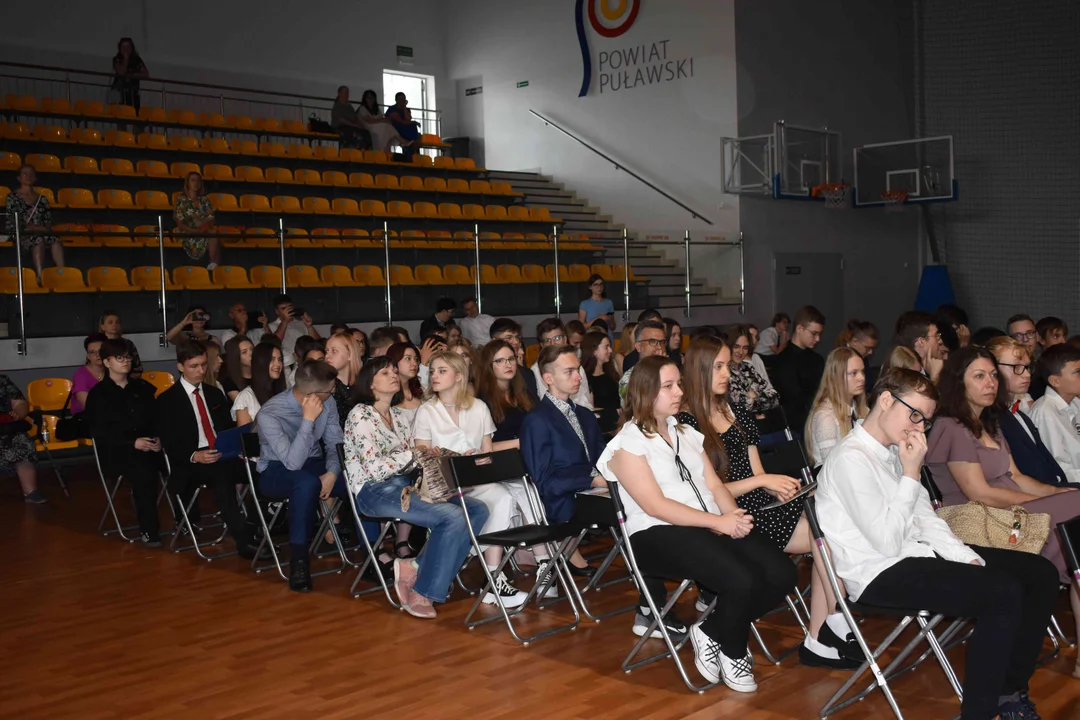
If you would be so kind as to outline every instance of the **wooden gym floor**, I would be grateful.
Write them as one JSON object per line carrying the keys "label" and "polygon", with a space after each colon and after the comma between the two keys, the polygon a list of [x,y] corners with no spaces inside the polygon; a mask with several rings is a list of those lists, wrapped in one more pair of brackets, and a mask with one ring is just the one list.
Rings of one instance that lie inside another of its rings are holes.
{"label": "wooden gym floor", "polygon": [[[117,718],[473,718],[519,720],[626,718],[729,718],[777,720],[813,718],[847,674],[801,667],[793,656],[778,666],[769,665],[754,645],[759,692],[742,696],[722,686],[696,696],[685,689],[669,660],[624,675],[619,665],[636,638],[630,633],[631,615],[621,615],[521,647],[496,623],[469,632],[462,624],[471,602],[459,591],[433,621],[422,621],[390,608],[380,594],[353,599],[346,594],[355,571],[316,578],[314,593],[298,596],[270,571],[257,577],[235,556],[208,564],[193,555],[144,548],[95,534],[104,496],[94,476],[81,467],[68,471],[72,498],[64,499],[49,472],[42,472],[42,486],[52,501],[41,507],[24,505],[11,478],[0,493],[0,543],[8,556],[0,582],[0,718],[103,720]],[[960,710],[939,667],[931,660],[892,683],[901,707],[908,719],[954,718]],[[1046,720],[1080,719],[1080,682],[1070,678],[1076,650],[1068,649],[1033,677],[1032,694]],[[863,720],[892,717],[879,692],[836,715],[841,720]],[[799,636],[788,614],[763,625],[763,635],[773,649],[792,646]],[[599,605],[611,609],[633,602],[628,584],[602,591]],[[949,652],[958,673],[963,670],[963,649]],[[700,682],[688,647],[683,655],[694,680]],[[868,636],[880,640],[885,628],[871,621]],[[686,619],[693,613],[691,599],[679,613]],[[531,626],[543,621],[530,609]]]}

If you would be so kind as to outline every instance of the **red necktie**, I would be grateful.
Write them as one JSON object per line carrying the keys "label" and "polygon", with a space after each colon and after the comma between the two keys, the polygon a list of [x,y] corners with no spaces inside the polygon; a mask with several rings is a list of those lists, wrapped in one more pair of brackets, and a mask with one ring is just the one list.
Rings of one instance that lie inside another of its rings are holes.
{"label": "red necktie", "polygon": [[215,445],[216,439],[206,407],[199,388],[195,388],[193,392],[198,410],[201,425],[207,440],[209,448],[213,449]]}
{"label": "red necktie", "polygon": [[1013,404],[1011,408],[1011,413],[1015,415],[1018,411],[1020,407],[1020,401],[1016,400]]}

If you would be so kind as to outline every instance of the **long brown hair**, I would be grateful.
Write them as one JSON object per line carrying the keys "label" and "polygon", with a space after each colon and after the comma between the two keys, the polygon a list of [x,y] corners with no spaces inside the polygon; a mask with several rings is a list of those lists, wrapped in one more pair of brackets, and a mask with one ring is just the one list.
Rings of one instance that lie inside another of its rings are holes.
{"label": "long brown hair", "polygon": [[534,405],[520,371],[509,381],[508,391],[504,393],[499,385],[494,373],[494,359],[497,352],[505,348],[516,354],[512,345],[502,339],[493,339],[483,346],[477,370],[476,394],[488,405],[494,423],[499,424],[503,422],[509,409],[513,407],[523,412],[530,412]]}
{"label": "long brown hair", "polygon": [[[609,336],[604,332],[590,330],[584,334],[581,345],[581,364],[588,377],[592,377],[598,362],[595,353],[600,344],[606,339],[610,341]],[[611,356],[603,366],[603,373],[615,380],[619,380],[619,375],[614,364],[614,347]]]}
{"label": "long brown hair", "polygon": [[620,415],[619,428],[629,422],[635,422],[646,437],[650,437],[659,431],[654,413],[654,404],[661,387],[660,374],[663,367],[676,364],[666,356],[651,356],[641,360],[635,365],[631,374],[626,397]]}
{"label": "long brown hair", "polygon": [[704,449],[718,476],[723,481],[727,482],[729,463],[725,445],[711,422],[712,410],[717,408],[733,425],[739,433],[744,434],[727,402],[727,394],[717,394],[713,391],[712,380],[713,370],[717,355],[725,348],[731,349],[724,340],[710,336],[694,336],[683,360],[683,410],[693,415],[698,422],[699,430],[704,435]]}
{"label": "long brown hair", "polygon": [[999,376],[997,394],[994,403],[984,408],[978,417],[974,416],[966,394],[965,373],[969,366],[978,359],[987,359],[997,373],[997,360],[987,349],[979,347],[968,346],[950,354],[943,367],[937,388],[940,398],[937,409],[937,417],[953,417],[978,439],[985,432],[992,437],[998,434],[1000,428],[999,419],[1007,410],[1007,390],[1004,383]]}

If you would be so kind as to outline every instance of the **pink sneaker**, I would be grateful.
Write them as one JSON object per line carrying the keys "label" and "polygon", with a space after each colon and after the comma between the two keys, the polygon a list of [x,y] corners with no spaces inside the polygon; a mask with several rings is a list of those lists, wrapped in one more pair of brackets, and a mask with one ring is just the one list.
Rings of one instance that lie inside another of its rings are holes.
{"label": "pink sneaker", "polygon": [[437,614],[430,600],[414,591],[410,591],[409,603],[404,604],[404,609],[412,616],[422,619],[434,619]]}
{"label": "pink sneaker", "polygon": [[413,594],[412,589],[416,581],[418,573],[418,567],[414,561],[410,559],[403,559],[399,558],[394,560],[394,588],[400,603],[403,607],[407,607]]}

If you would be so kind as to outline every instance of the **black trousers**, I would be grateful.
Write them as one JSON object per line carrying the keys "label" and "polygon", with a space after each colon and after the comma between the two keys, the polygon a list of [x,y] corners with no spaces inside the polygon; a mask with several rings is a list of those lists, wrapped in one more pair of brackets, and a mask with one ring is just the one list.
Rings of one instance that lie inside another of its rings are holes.
{"label": "black trousers", "polygon": [[948,561],[940,558],[906,558],[879,574],[859,596],[861,602],[889,607],[918,609],[975,620],[975,630],[968,643],[961,718],[965,720],[984,720],[997,716],[998,697],[1027,690],[1029,679],[1034,671],[1059,588],[1057,570],[1050,561],[1038,555],[1006,550],[972,547],[986,563],[985,567]]}
{"label": "black trousers", "polygon": [[[197,487],[205,487],[213,491],[219,509],[230,534],[238,544],[253,544],[253,533],[240,509],[235,485],[244,483],[246,479],[241,459],[231,459],[203,465],[196,465],[184,486],[176,492],[177,500],[186,507]],[[193,523],[199,515],[192,510],[191,515]]]}
{"label": "black trousers", "polygon": [[140,531],[154,537],[159,535],[160,525],[158,510],[158,499],[160,488],[160,471],[162,467],[160,453],[144,452],[133,450],[123,456],[123,461],[113,458],[106,470],[106,477],[121,476],[130,485]]}
{"label": "black trousers", "polygon": [[[636,532],[630,538],[641,574],[650,578],[691,579],[717,595],[715,610],[701,623],[701,631],[719,643],[724,654],[731,658],[742,658],[747,650],[751,623],[776,606],[795,586],[797,579],[796,567],[791,559],[756,529],[742,540],[716,534],[704,528],[663,525]],[[665,602],[663,584],[650,580],[647,584],[649,592],[658,608],[662,608]]]}

